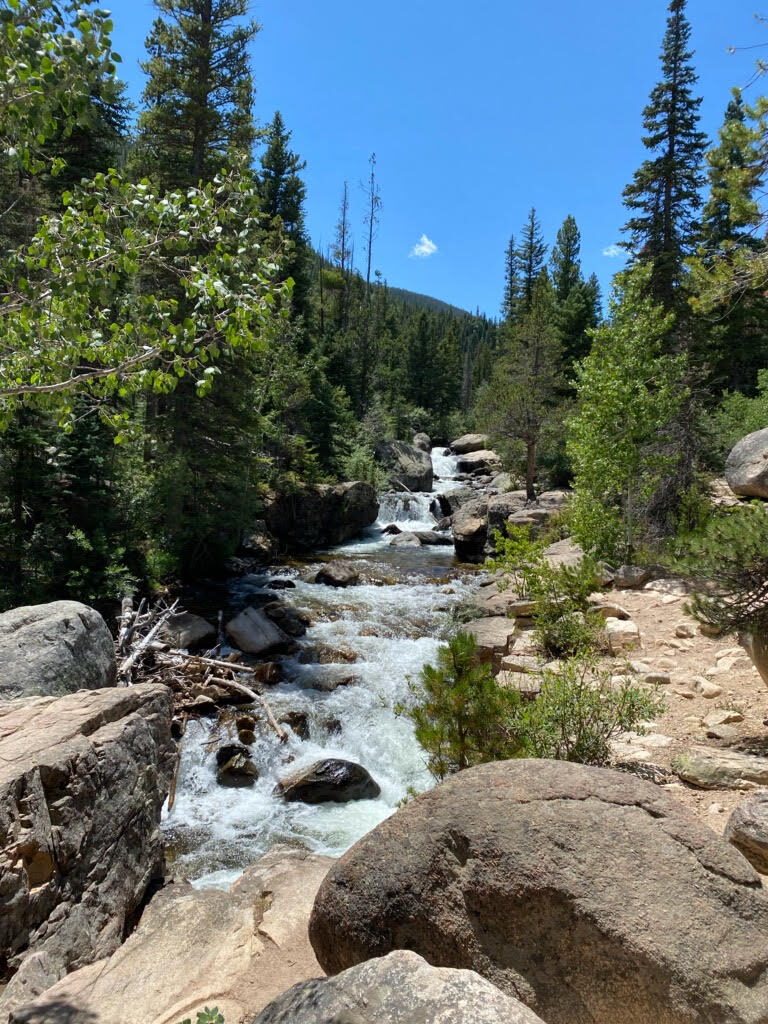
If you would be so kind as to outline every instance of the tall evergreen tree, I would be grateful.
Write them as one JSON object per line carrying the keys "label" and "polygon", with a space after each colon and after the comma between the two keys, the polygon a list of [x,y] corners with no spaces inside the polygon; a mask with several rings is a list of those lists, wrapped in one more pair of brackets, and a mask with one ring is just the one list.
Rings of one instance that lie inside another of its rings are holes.
{"label": "tall evergreen tree", "polygon": [[253,86],[247,47],[260,28],[254,20],[242,21],[248,14],[247,0],[154,0],[159,14],[146,41],[149,58],[140,65],[149,78],[142,97],[145,109],[140,118],[137,158],[140,169],[168,188],[186,187],[212,178],[235,155],[249,154],[256,135],[252,116]]}
{"label": "tall evergreen tree", "polygon": [[684,261],[695,249],[701,231],[696,215],[702,204],[700,190],[704,182],[702,170],[707,137],[699,130],[699,111],[701,99],[694,96],[693,89],[698,79],[692,63],[693,52],[689,49],[691,30],[686,14],[686,0],[671,0],[661,55],[662,78],[652,91],[643,115],[646,134],[643,141],[651,155],[645,160],[624,192],[624,202],[631,215],[624,229],[629,236],[626,245],[635,263],[648,264],[653,268],[650,283],[651,295],[666,309],[678,312],[678,324],[687,302],[681,288],[685,276]]}
{"label": "tall evergreen tree", "polygon": [[519,316],[520,310],[522,286],[519,274],[517,251],[514,235],[511,235],[505,254],[505,282],[501,313],[503,321],[507,323],[513,323]]}
{"label": "tall evergreen tree", "polygon": [[540,223],[537,217],[535,208],[531,208],[530,212],[521,232],[521,241],[516,251],[516,257],[518,272],[521,282],[521,314],[529,313],[532,309],[535,286],[544,268],[547,248],[544,242]]}
{"label": "tall evergreen tree", "polygon": [[310,266],[311,256],[305,225],[304,203],[306,194],[305,185],[300,175],[307,165],[290,147],[291,133],[286,127],[281,114],[278,110],[265,134],[266,147],[260,161],[261,167],[258,178],[262,211],[271,228],[289,240],[289,250],[281,260],[281,272],[284,278],[293,278],[292,314],[294,318],[302,317],[306,321],[309,317]]}
{"label": "tall evergreen tree", "polygon": [[550,270],[555,298],[558,303],[564,303],[572,291],[582,280],[580,260],[581,238],[577,223],[572,215],[568,215],[558,231],[556,243],[552,250],[550,258]]}

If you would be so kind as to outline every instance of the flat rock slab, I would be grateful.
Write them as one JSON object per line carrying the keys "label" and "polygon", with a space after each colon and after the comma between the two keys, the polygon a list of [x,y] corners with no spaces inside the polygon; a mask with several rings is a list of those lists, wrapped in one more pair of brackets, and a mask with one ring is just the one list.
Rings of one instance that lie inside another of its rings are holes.
{"label": "flat rock slab", "polygon": [[695,747],[676,758],[675,770],[682,780],[704,789],[721,788],[741,789],[756,786],[768,786],[768,758],[750,755],[731,750],[720,750],[708,747]]}
{"label": "flat rock slab", "polygon": [[518,1001],[510,998],[475,972],[434,967],[411,951],[397,951],[354,967],[332,978],[311,980],[297,985],[270,1004],[253,1020],[252,1024],[400,1024],[543,1024],[539,1018]]}
{"label": "flat rock slab", "polygon": [[500,666],[502,657],[510,652],[516,633],[516,628],[514,620],[501,616],[495,616],[476,620],[468,624],[463,630],[474,638],[479,648],[479,659],[485,661],[492,661]]}
{"label": "flat rock slab", "polygon": [[167,886],[151,901],[137,929],[111,957],[69,975],[34,1002],[14,1012],[11,1024],[175,1024],[206,1006],[217,1006],[228,1024],[247,1019],[291,985],[320,973],[306,934],[307,920],[317,888],[332,862],[330,858],[279,847],[246,871],[231,891],[195,889],[184,881]]}
{"label": "flat rock slab", "polygon": [[253,654],[263,654],[286,643],[288,639],[287,635],[260,608],[248,607],[226,624],[226,632],[235,645],[242,651]]}
{"label": "flat rock slab", "polygon": [[658,787],[624,773],[553,761],[516,760],[489,764],[461,772],[413,801],[369,833],[334,865],[319,891],[310,921],[310,938],[322,967],[332,974],[400,947],[416,951],[434,965],[475,970],[508,994],[524,1002],[549,1024],[764,1024],[768,1018],[768,901],[756,873],[741,855]]}
{"label": "flat rock slab", "polygon": [[482,434],[466,434],[455,440],[450,444],[450,448],[455,454],[460,455],[482,450],[487,449],[488,441],[488,435]]}
{"label": "flat rock slab", "polygon": [[175,748],[170,735],[172,706],[170,692],[165,686],[145,684],[132,687],[84,691],[61,698],[31,698],[0,705],[0,959],[13,971],[30,952],[45,951],[70,970],[111,953],[122,940],[126,921],[141,903],[150,880],[162,869],[163,844],[159,829],[161,808],[167,794]]}
{"label": "flat rock slab", "polygon": [[92,608],[75,601],[60,601],[47,604],[18,607],[0,614],[0,700],[34,696],[57,696],[83,689],[96,689],[114,685],[116,677],[114,643],[102,616]]}

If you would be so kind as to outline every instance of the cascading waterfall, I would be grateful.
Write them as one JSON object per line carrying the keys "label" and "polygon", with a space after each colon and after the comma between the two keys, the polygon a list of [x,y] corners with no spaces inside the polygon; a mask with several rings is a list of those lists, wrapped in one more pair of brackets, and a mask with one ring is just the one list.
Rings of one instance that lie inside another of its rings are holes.
{"label": "cascading waterfall", "polygon": [[[292,732],[286,745],[267,729],[258,733],[251,752],[260,772],[257,782],[250,788],[227,788],[217,783],[213,732],[219,727],[208,721],[190,722],[184,742],[175,805],[163,820],[174,868],[200,885],[227,885],[249,864],[277,843],[286,843],[337,856],[392,812],[411,786],[420,791],[432,784],[409,719],[394,712],[396,704],[409,701],[408,678],[417,676],[424,664],[434,660],[453,607],[466,595],[469,586],[451,569],[452,552],[444,548],[388,549],[389,538],[380,531],[394,521],[402,529],[433,529],[436,521],[428,510],[434,494],[383,494],[379,519],[365,540],[335,549],[334,556],[355,559],[374,575],[383,567],[387,576],[398,559],[401,579],[390,585],[365,584],[341,590],[304,582],[293,569],[290,576],[295,588],[281,592],[281,598],[309,612],[313,623],[294,654],[282,660],[286,681],[268,691],[268,701],[278,719],[289,711],[307,715],[309,740],[302,740]],[[287,802],[273,793],[278,778],[328,756],[362,763],[381,787],[380,798],[344,804],[307,805]],[[270,592],[265,585],[285,572],[261,576],[247,576],[231,581],[232,598],[241,604]],[[450,484],[456,462],[441,454],[441,485]],[[341,680],[343,684],[328,693],[329,684]]]}

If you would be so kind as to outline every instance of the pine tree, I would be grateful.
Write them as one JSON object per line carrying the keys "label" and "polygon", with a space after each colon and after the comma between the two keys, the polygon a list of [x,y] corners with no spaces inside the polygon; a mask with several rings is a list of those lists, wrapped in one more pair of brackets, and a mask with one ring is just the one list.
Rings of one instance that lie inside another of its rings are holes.
{"label": "pine tree", "polygon": [[510,324],[518,318],[520,311],[522,286],[519,275],[517,253],[514,235],[511,235],[505,254],[505,282],[501,313],[504,322]]}
{"label": "pine tree", "polygon": [[281,114],[277,110],[265,136],[266,147],[260,161],[261,169],[258,177],[260,198],[264,217],[280,237],[287,236],[291,248],[281,259],[281,274],[283,278],[293,278],[292,311],[293,318],[301,317],[306,321],[309,317],[310,265],[311,255],[305,225],[304,205],[306,189],[300,174],[306,167],[306,162],[290,149],[291,132],[287,130]]}
{"label": "pine tree", "polygon": [[550,261],[550,272],[556,301],[561,304],[565,302],[572,291],[582,280],[580,261],[581,237],[577,224],[573,216],[568,215],[558,232],[556,243],[552,250]]}
{"label": "pine tree", "polygon": [[520,312],[524,314],[529,313],[532,309],[535,286],[544,268],[547,247],[543,240],[540,222],[537,217],[535,208],[531,208],[528,218],[521,231],[521,241],[515,253],[517,262],[518,273],[521,280],[521,299]]}
{"label": "pine tree", "polygon": [[689,48],[691,29],[685,14],[687,0],[671,0],[661,55],[662,79],[654,88],[643,114],[645,131],[644,144],[652,155],[643,163],[624,192],[624,201],[631,215],[624,229],[629,237],[625,244],[635,262],[652,266],[651,294],[664,308],[678,312],[678,324],[687,303],[681,288],[685,276],[684,261],[694,250],[701,230],[696,215],[702,204],[700,190],[704,182],[702,168],[707,138],[699,129],[699,111],[701,100],[692,94],[697,78]]}
{"label": "pine tree", "polygon": [[558,232],[557,239],[550,258],[550,266],[556,306],[555,322],[560,333],[566,377],[570,377],[572,366],[588,353],[590,345],[588,330],[596,327],[600,318],[600,291],[597,279],[594,273],[587,282],[583,277],[580,260],[581,238],[575,219],[569,214]]}
{"label": "pine tree", "polygon": [[252,117],[253,87],[247,47],[260,28],[254,20],[242,21],[248,14],[247,0],[154,0],[159,14],[146,41],[149,58],[140,65],[149,78],[143,94],[144,111],[139,120],[139,144],[136,161],[140,170],[168,188],[182,188],[212,178],[226,162],[250,152],[256,136]]}
{"label": "pine tree", "polygon": [[543,431],[552,420],[556,409],[559,391],[562,386],[561,367],[561,347],[558,332],[554,324],[554,297],[548,275],[545,271],[539,274],[534,287],[531,308],[510,331],[506,349],[494,364],[490,379],[478,399],[478,417],[495,441],[508,451],[515,442],[522,442],[525,448],[525,474],[527,496],[532,500],[536,498],[535,485],[539,444]]}

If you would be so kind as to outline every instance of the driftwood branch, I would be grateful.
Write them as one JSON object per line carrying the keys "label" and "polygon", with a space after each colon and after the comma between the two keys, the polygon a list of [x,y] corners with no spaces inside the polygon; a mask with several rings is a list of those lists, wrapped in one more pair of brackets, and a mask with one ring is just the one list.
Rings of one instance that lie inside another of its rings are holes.
{"label": "driftwood branch", "polygon": [[178,600],[161,612],[157,620],[148,632],[139,642],[132,651],[120,664],[118,668],[118,680],[121,685],[130,685],[132,678],[133,669],[137,662],[154,641],[163,626],[167,621],[178,609]]}
{"label": "driftwood branch", "polygon": [[248,687],[236,682],[218,678],[212,678],[210,681],[212,685],[215,685],[230,689],[234,692],[249,697],[254,703],[258,703],[263,709],[270,725],[278,736],[281,742],[286,742],[288,738],[288,734],[279,724],[275,718],[265,698]]}

